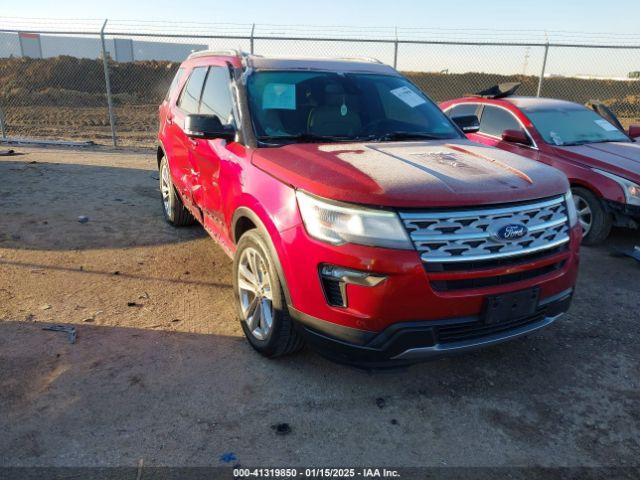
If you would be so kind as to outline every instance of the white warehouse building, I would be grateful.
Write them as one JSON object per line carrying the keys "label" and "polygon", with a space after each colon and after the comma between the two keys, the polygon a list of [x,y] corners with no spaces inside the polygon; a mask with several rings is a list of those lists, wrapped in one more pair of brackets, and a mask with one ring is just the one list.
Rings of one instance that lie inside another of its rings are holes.
{"label": "white warehouse building", "polygon": [[[101,58],[101,42],[99,36],[83,36],[43,35],[35,33],[14,33],[0,32],[0,58],[15,57],[48,58],[63,55],[92,59]],[[105,48],[111,58],[119,62],[128,62],[138,60],[156,60],[181,61],[194,51],[203,50],[209,48],[207,44],[175,43],[142,40],[127,38],[112,38],[105,39]]]}

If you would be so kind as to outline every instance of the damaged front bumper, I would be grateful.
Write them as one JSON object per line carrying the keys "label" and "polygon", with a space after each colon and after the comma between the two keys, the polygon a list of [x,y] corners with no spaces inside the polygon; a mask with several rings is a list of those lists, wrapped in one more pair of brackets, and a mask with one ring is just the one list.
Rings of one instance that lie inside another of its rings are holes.
{"label": "damaged front bumper", "polygon": [[640,206],[636,206],[605,199],[604,204],[607,211],[613,216],[614,226],[637,229],[640,228]]}

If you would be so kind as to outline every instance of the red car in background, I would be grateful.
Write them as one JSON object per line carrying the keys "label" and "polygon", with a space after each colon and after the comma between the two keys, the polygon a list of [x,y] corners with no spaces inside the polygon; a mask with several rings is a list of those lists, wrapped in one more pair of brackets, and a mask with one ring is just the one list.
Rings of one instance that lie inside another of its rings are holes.
{"label": "red car in background", "polygon": [[607,238],[612,226],[638,228],[640,221],[640,143],[633,139],[640,137],[640,126],[632,126],[626,133],[615,119],[608,120],[594,111],[582,105],[567,101],[545,98],[512,96],[518,84],[496,86],[475,96],[447,101],[439,105],[451,119],[477,117],[479,124],[466,130],[468,138],[478,143],[500,148],[548,164],[564,172],[569,179],[584,234],[583,243],[590,245],[600,243]]}

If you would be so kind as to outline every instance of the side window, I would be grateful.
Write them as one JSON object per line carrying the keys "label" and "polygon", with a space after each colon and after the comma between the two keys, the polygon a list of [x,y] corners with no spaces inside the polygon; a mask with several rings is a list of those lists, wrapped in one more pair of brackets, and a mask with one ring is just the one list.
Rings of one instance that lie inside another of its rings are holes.
{"label": "side window", "polygon": [[179,68],[174,76],[172,81],[168,89],[165,99],[166,100],[168,101],[177,87],[183,74],[184,74],[184,68],[180,67],[182,68]]}
{"label": "side window", "polygon": [[455,106],[448,110],[446,114],[450,118],[457,117],[461,116],[474,115],[478,116],[478,112],[480,108],[479,104],[462,103]]}
{"label": "side window", "polygon": [[209,69],[202,96],[199,113],[209,115],[217,115],[223,125],[233,124],[232,101],[229,85],[229,74],[227,68],[214,66]]}
{"label": "side window", "polygon": [[177,106],[189,114],[194,113],[198,113],[198,106],[207,69],[204,67],[195,67],[193,70],[177,102]]}
{"label": "side window", "polygon": [[486,105],[483,111],[480,123],[480,132],[491,136],[500,137],[504,131],[508,129],[521,130],[521,126],[512,114],[506,110],[492,106]]}

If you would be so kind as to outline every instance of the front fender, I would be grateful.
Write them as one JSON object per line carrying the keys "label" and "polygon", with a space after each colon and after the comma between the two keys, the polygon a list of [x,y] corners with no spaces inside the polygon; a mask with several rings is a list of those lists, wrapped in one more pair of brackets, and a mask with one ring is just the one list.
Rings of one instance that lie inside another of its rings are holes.
{"label": "front fender", "polygon": [[269,249],[269,253],[273,261],[288,304],[292,304],[290,292],[288,285],[287,276],[283,267],[283,263],[288,264],[288,257],[286,251],[280,232],[276,227],[274,222],[266,213],[259,204],[253,205],[258,211],[262,210],[261,214],[246,206],[238,207],[234,213],[231,225],[231,229],[234,245],[239,241],[238,226],[241,221],[248,219],[259,230],[266,242]]}

